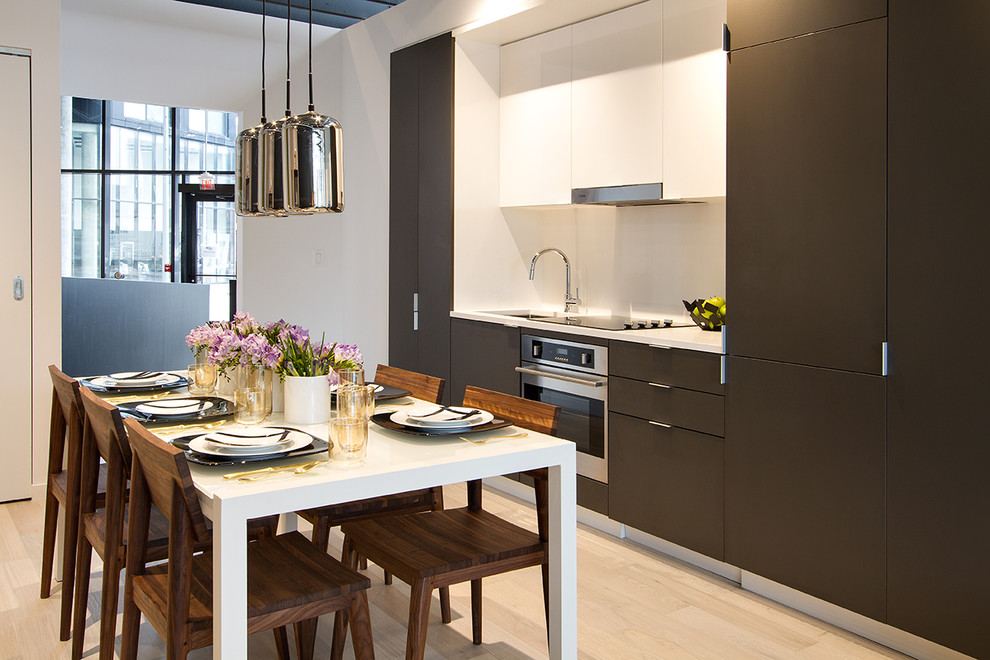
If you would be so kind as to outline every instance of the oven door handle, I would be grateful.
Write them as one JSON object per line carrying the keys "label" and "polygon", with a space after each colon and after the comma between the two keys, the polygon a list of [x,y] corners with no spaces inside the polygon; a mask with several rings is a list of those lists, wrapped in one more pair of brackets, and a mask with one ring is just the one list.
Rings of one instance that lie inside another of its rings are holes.
{"label": "oven door handle", "polygon": [[605,385],[607,381],[601,380],[589,380],[576,377],[566,376],[541,370],[530,368],[517,366],[514,370],[520,373],[528,374],[583,385],[590,387],[601,387]]}

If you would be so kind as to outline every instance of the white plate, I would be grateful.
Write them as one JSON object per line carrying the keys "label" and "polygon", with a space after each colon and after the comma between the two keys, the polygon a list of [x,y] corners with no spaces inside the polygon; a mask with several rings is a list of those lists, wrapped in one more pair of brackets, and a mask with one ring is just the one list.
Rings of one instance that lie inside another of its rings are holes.
{"label": "white plate", "polygon": [[252,448],[229,447],[215,444],[209,440],[209,434],[197,437],[189,441],[189,448],[195,452],[217,456],[236,457],[274,455],[289,452],[309,446],[313,441],[313,437],[299,431],[290,431],[286,441],[273,446]]}
{"label": "white plate", "polygon": [[243,449],[250,449],[271,447],[288,440],[288,435],[280,441],[284,433],[291,430],[273,427],[247,427],[221,431],[215,431],[205,436],[209,440],[215,444]]}
{"label": "white plate", "polygon": [[408,411],[399,411],[392,414],[389,418],[395,423],[410,427],[427,429],[470,428],[491,422],[495,417],[487,411],[482,411],[477,414],[460,420],[459,416],[473,409],[455,407],[431,416],[423,416],[437,410],[438,406],[432,405],[418,407]]}
{"label": "white plate", "polygon": [[122,372],[114,374],[92,378],[90,382],[100,387],[119,388],[144,388],[153,385],[162,385],[175,383],[180,380],[180,376],[174,374],[164,373],[159,373],[152,378],[118,380],[118,378],[123,378],[129,375],[140,373],[141,372]]}
{"label": "white plate", "polygon": [[190,415],[200,413],[210,409],[214,405],[212,401],[205,399],[190,399],[171,399],[140,404],[136,406],[135,410],[142,413],[153,415],[157,417],[164,416],[169,416]]}

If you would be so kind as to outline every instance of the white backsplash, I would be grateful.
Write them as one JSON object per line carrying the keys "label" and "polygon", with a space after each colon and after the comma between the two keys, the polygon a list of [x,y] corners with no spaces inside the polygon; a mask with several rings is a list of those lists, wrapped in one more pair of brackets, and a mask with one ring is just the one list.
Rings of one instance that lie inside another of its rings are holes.
{"label": "white backsplash", "polygon": [[579,289],[580,312],[688,319],[681,300],[724,295],[725,209],[723,198],[704,203],[643,207],[563,207],[559,209],[505,209],[466,211],[456,218],[455,309],[563,308],[565,270],[561,259],[553,253],[540,257],[533,282],[528,280],[529,263],[535,252],[544,247],[558,247],[569,257],[572,269],[572,288]]}

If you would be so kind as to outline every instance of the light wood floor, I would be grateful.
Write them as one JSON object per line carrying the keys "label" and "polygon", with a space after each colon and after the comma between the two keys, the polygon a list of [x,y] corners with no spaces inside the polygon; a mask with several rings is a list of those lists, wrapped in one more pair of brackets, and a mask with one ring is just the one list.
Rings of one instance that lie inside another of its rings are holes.
{"label": "light wood floor", "polygon": [[[901,658],[905,656],[748,592],[730,582],[637,545],[580,525],[578,531],[578,645],[580,658],[632,659],[637,658],[811,658]],[[0,659],[69,658],[69,643],[58,642],[59,585],[47,601],[39,598],[43,500],[0,505]],[[484,644],[476,647],[470,641],[470,598],[467,584],[452,588],[453,623],[446,626],[439,621],[438,601],[434,597],[426,658],[476,658],[504,660],[547,657],[539,568],[484,580]],[[381,659],[403,658],[409,589],[402,583],[384,586],[380,570],[372,566],[371,611],[376,656]],[[485,507],[535,531],[535,515],[526,503],[486,489]],[[100,565],[95,557],[85,649],[86,658],[97,658]],[[164,647],[154,630],[146,623],[142,626],[140,658],[162,658]],[[250,658],[276,657],[270,632],[250,637]],[[325,657],[329,649],[329,622],[326,617],[321,623],[316,658]],[[465,501],[464,486],[446,489],[447,506],[459,506]],[[211,658],[209,647],[190,654],[191,658]],[[336,531],[332,542],[341,543]]]}

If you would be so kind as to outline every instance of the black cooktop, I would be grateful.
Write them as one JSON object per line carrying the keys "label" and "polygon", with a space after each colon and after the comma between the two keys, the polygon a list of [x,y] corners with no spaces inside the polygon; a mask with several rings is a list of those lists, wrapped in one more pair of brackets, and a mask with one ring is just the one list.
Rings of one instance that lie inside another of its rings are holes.
{"label": "black cooktop", "polygon": [[534,319],[543,322],[607,330],[645,329],[671,327],[690,327],[692,323],[675,323],[668,319],[659,320],[642,318],[636,319],[630,317],[614,316],[559,316]]}

